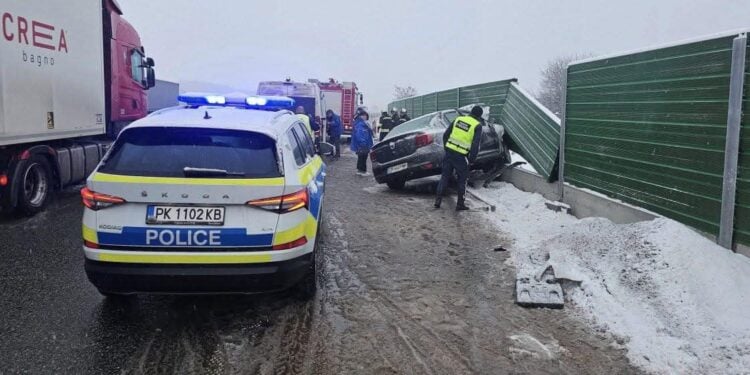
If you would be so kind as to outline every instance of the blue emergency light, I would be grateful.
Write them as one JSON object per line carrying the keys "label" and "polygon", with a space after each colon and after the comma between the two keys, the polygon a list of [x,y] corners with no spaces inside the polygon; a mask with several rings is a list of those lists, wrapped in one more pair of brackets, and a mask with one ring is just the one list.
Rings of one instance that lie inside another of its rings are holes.
{"label": "blue emergency light", "polygon": [[295,104],[295,100],[291,98],[283,96],[240,96],[236,97],[202,93],[186,93],[178,96],[178,101],[185,103],[190,106],[202,106],[206,105],[225,106],[273,111],[287,109],[293,109]]}
{"label": "blue emergency light", "polygon": [[186,93],[178,96],[178,101],[183,102],[189,105],[193,105],[197,106],[202,105],[226,105],[226,97],[219,95],[210,94],[204,93]]}

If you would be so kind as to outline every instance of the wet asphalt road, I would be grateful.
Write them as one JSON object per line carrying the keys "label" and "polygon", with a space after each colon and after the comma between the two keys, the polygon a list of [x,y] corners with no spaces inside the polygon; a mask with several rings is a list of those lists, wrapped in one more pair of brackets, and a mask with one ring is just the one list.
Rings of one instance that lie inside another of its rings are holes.
{"label": "wet asphalt road", "polygon": [[426,184],[396,194],[354,173],[355,159],[348,155],[329,166],[322,246],[325,262],[319,295],[312,302],[301,302],[288,292],[273,295],[205,297],[141,296],[121,303],[106,300],[87,282],[82,265],[80,216],[81,209],[76,189],[60,193],[47,212],[32,218],[0,218],[0,293],[0,374],[12,373],[129,374],[228,374],[347,373],[384,374],[623,373],[635,373],[621,350],[613,349],[611,340],[591,330],[562,310],[526,310],[513,304],[514,269],[504,264],[509,254],[491,250],[509,244],[512,238],[485,224],[480,212],[455,214],[447,205],[440,211],[431,210],[433,186]]}

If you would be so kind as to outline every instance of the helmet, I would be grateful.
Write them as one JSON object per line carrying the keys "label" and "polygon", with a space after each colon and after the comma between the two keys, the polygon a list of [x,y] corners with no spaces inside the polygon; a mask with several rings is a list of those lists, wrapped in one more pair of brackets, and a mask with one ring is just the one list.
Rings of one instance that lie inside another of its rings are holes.
{"label": "helmet", "polygon": [[406,108],[402,108],[401,111],[402,113],[406,113],[407,112]]}
{"label": "helmet", "polygon": [[398,112],[398,108],[394,107],[392,108],[392,112]]}

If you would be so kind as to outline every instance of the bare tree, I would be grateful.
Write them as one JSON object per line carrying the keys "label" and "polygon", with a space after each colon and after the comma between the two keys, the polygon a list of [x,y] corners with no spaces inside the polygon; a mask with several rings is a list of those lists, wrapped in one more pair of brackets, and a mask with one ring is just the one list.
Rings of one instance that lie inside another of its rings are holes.
{"label": "bare tree", "polygon": [[394,87],[395,91],[394,92],[394,99],[397,100],[403,99],[416,96],[418,93],[417,91],[414,87],[410,86],[403,87],[396,85]]}
{"label": "bare tree", "polygon": [[540,89],[536,96],[538,101],[551,111],[559,116],[562,112],[564,104],[563,99],[566,88],[566,77],[567,67],[570,62],[582,59],[591,56],[588,54],[578,54],[559,57],[555,58],[548,62],[547,66],[541,71],[542,81],[540,85]]}

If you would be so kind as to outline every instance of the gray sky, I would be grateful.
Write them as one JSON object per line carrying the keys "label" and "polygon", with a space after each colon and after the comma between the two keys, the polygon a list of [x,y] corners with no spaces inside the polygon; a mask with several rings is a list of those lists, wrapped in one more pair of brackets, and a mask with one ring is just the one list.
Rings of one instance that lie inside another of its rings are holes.
{"label": "gray sky", "polygon": [[639,0],[617,1],[571,0],[560,1],[422,0],[418,1],[292,0],[282,1],[228,0],[119,0],[125,16],[139,31],[148,55],[156,59],[158,77],[166,80],[210,82],[253,92],[258,81],[283,79],[288,76],[296,80],[335,78],[344,81],[355,81],[365,95],[366,104],[383,106],[392,99],[393,85],[413,85],[421,94],[470,84],[516,77],[524,88],[535,90],[539,82],[539,72],[548,60],[557,56],[580,53],[607,54],[671,42],[737,28],[750,28],[750,0]]}

